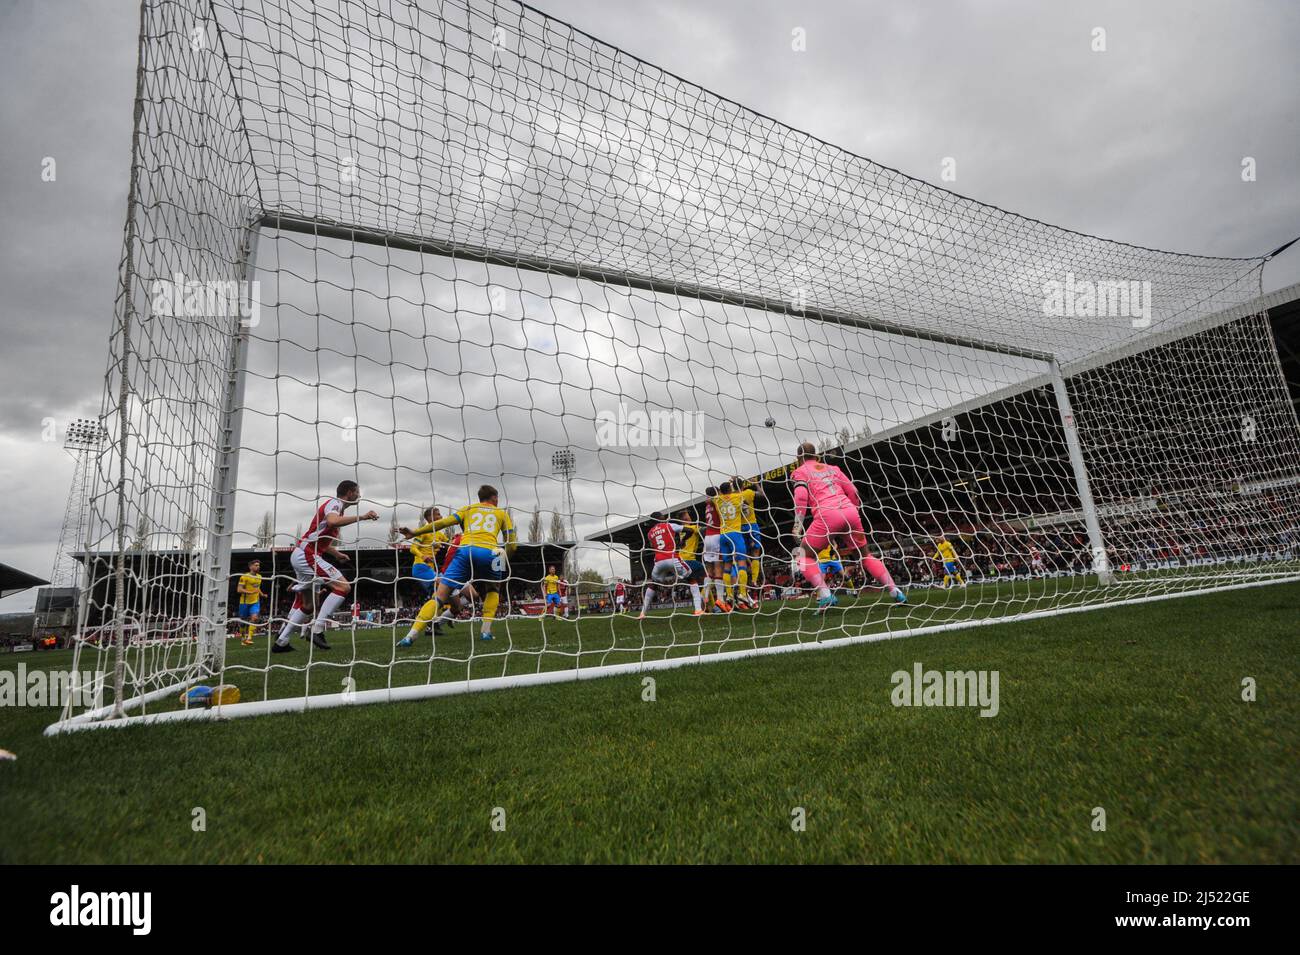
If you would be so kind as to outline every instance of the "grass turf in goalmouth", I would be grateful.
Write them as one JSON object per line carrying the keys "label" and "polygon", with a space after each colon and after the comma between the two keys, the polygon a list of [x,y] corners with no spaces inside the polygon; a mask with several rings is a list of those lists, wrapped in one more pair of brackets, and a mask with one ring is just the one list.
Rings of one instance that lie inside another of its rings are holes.
{"label": "grass turf in goalmouth", "polygon": [[[652,703],[640,676],[286,716],[41,737],[54,712],[33,706],[0,708],[0,745],[19,757],[0,764],[0,862],[648,861],[653,862],[1294,862],[1300,859],[1300,714],[1296,644],[1300,584],[1291,583],[841,648],[657,672]],[[982,719],[977,707],[895,706],[893,674],[919,664],[936,671],[998,671],[998,714]],[[1,668],[68,667],[71,653],[10,655]],[[572,625],[548,621],[558,647],[572,637]],[[651,619],[643,632],[668,637],[668,621]],[[360,644],[390,644],[384,631],[361,636]],[[1247,677],[1257,686],[1254,702],[1242,699]]]}

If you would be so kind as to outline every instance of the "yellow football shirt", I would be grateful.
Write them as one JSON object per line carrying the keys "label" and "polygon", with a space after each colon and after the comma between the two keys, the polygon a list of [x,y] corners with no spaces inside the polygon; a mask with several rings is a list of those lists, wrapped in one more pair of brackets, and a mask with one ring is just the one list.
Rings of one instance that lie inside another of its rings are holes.
{"label": "yellow football shirt", "polygon": [[752,512],[754,493],[752,489],[748,489],[715,497],[714,502],[719,515],[720,527],[720,533],[737,533],[742,530],[744,509],[747,503]]}
{"label": "yellow football shirt", "polygon": [[260,602],[262,579],[261,574],[243,574],[239,579],[238,591],[241,605],[255,604]]}
{"label": "yellow football shirt", "polygon": [[753,489],[747,489],[739,493],[746,496],[742,498],[741,505],[741,509],[742,523],[746,525],[753,524],[757,524],[755,508],[755,495]]}
{"label": "yellow football shirt", "polygon": [[415,535],[412,539],[410,550],[414,562],[435,565],[439,551],[448,539],[445,533],[441,531],[430,531]]}
{"label": "yellow football shirt", "polygon": [[678,551],[678,556],[681,560],[688,561],[696,560],[701,541],[698,525],[694,524],[683,524],[683,539]]}
{"label": "yellow football shirt", "polygon": [[498,538],[509,546],[514,544],[515,528],[507,510],[485,503],[469,504],[454,513],[454,523],[459,523],[462,528],[461,548],[474,546],[490,549],[498,548]]}

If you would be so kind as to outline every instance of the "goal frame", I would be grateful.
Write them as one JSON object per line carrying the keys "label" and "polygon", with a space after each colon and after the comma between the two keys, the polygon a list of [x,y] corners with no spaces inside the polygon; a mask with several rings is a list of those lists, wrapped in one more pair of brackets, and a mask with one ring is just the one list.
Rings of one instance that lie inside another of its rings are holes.
{"label": "goal frame", "polygon": [[[117,300],[122,339],[116,412],[121,422],[117,451],[117,509],[110,606],[114,630],[112,703],[53,723],[47,734],[98,727],[223,718],[277,712],[296,712],[373,702],[428,698],[509,687],[549,684],[884,640],[1299,580],[1300,574],[1165,593],[1152,593],[991,617],[839,637],[729,651],[698,652],[690,656],[584,666],[580,656],[569,669],[335,694],[310,695],[133,716],[128,713],[224,672],[229,586],[252,328],[234,314],[221,349],[222,378],[217,408],[216,442],[207,484],[210,502],[200,563],[202,584],[195,658],[187,663],[185,679],[126,698],[127,454],[130,428],[126,426],[131,397],[132,326],[143,314],[133,297],[136,284],[137,217],[141,208],[140,178],[148,173],[143,154],[146,55],[149,0],[141,3],[139,51],[125,245]],[[1115,582],[1071,399],[1070,381],[1079,374],[1266,310],[1279,292],[1080,359],[1068,360],[1062,353],[910,326],[881,316],[858,314],[613,269],[588,262],[558,260],[469,245],[268,207],[261,199],[251,140],[247,162],[252,167],[254,192],[239,197],[253,214],[241,227],[231,226],[222,236],[239,235],[235,260],[223,259],[242,289],[256,288],[258,247],[269,233],[295,234],[564,277],[625,289],[763,311],[915,341],[963,348],[1042,363],[1042,373],[977,400],[982,405],[1010,394],[1050,385],[1093,560],[1090,574],[1102,588]],[[79,612],[79,631],[87,624],[92,556],[86,547],[86,586]],[[955,405],[899,426],[904,431],[961,409]],[[209,108],[210,80],[200,76],[203,109]],[[241,106],[242,137],[250,134]],[[220,26],[216,32],[229,68]]]}
{"label": "goal frame", "polygon": [[[95,728],[229,719],[278,713],[297,713],[373,703],[410,701],[502,689],[546,685],[652,672],[703,663],[749,659],[817,649],[842,647],[1201,595],[1299,581],[1300,575],[1135,597],[859,635],[625,663],[592,665],[508,676],[214,705],[133,716],[128,712],[183,691],[220,673],[224,665],[226,616],[233,535],[233,506],[238,477],[250,328],[236,317],[226,344],[226,374],[219,433],[224,437],[211,471],[212,509],[203,561],[205,581],[200,666],[189,679],[123,700],[119,691],[114,703],[67,718],[46,727],[46,736]],[[585,265],[518,256],[491,250],[450,245],[416,237],[265,212],[246,227],[235,272],[250,290],[257,276],[257,250],[264,231],[280,231],[480,262],[752,308],[823,322],[1041,361],[1047,366],[1042,374],[975,400],[978,406],[1049,384],[1052,389],[1093,558],[1092,574],[1100,586],[1115,583],[1068,392],[1070,377],[1267,310],[1300,295],[1299,284],[1217,313],[1166,334],[1064,368],[1052,353],[953,335],[937,335],[880,320],[814,308],[794,309],[790,303],[677,284]],[[908,430],[970,408],[969,402],[937,411],[899,427]],[[125,642],[123,634],[115,642],[119,669]],[[125,538],[116,557],[119,570],[124,566]],[[113,607],[121,635],[122,605]],[[867,443],[882,439],[893,431],[873,436]]]}

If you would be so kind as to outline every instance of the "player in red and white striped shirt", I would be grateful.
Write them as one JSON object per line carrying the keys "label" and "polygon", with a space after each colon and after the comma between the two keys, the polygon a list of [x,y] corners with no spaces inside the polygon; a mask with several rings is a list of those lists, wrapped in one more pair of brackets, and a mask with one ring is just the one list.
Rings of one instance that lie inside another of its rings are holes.
{"label": "player in red and white striped shirt", "polygon": [[655,560],[645,590],[642,610],[638,619],[645,618],[651,603],[656,595],[656,585],[667,588],[667,593],[671,596],[672,588],[680,582],[689,582],[696,615],[703,615],[699,585],[691,576],[691,570],[678,555],[678,536],[683,532],[683,525],[672,521],[662,512],[655,512],[651,518],[657,522],[646,531],[646,538],[655,555]]}
{"label": "player in red and white striped shirt", "polygon": [[350,479],[338,484],[335,496],[319,505],[306,531],[298,541],[289,559],[299,581],[291,589],[297,592],[292,608],[277,640],[271,649],[278,654],[296,649],[289,643],[293,630],[306,622],[310,616],[302,595],[321,582],[330,592],[322,602],[311,629],[311,642],[320,649],[331,649],[323,636],[329,616],[338,609],[350,593],[350,584],[329,558],[343,563],[350,559],[335,547],[340,528],[362,521],[378,520],[378,513],[372,510],[363,514],[345,515],[345,510],[359,501],[361,496],[359,485]]}

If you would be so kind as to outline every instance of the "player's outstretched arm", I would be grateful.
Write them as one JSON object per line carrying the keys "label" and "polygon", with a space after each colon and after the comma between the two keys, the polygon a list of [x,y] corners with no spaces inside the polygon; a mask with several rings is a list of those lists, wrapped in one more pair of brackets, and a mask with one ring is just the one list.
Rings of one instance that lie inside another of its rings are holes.
{"label": "player's outstretched arm", "polygon": [[375,510],[365,512],[354,515],[348,515],[332,513],[326,514],[325,519],[326,524],[332,528],[340,528],[364,521],[377,521],[379,516]]}
{"label": "player's outstretched arm", "polygon": [[407,540],[424,534],[435,532],[454,525],[460,522],[459,514],[451,514],[431,523],[427,523],[414,529],[399,527],[399,531]]}

